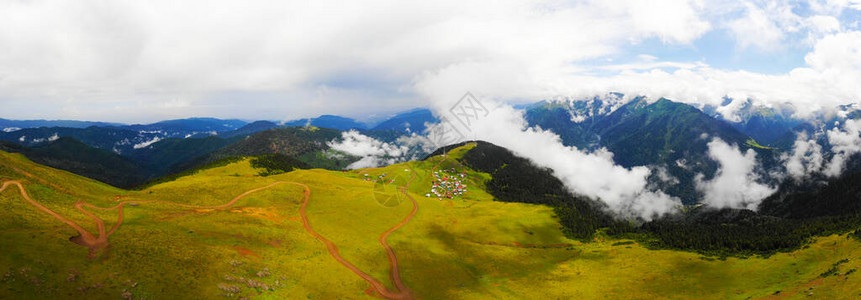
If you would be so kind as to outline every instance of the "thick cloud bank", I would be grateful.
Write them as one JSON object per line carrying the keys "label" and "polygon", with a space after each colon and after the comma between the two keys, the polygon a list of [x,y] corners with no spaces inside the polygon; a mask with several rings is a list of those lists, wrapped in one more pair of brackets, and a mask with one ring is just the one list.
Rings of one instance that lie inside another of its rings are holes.
{"label": "thick cloud bank", "polygon": [[615,164],[612,159],[613,154],[603,149],[593,153],[587,153],[576,148],[564,146],[559,136],[552,132],[536,128],[528,128],[521,112],[508,106],[501,106],[491,111],[487,116],[475,121],[468,129],[470,139],[484,140],[508,149],[520,156],[527,158],[538,166],[548,168],[574,193],[597,199],[606,205],[612,211],[623,217],[637,217],[649,220],[657,216],[675,211],[681,204],[679,199],[667,195],[659,191],[652,191],[647,188],[650,171],[647,167],[624,168]]}
{"label": "thick cloud bank", "polygon": [[734,145],[730,145],[720,139],[715,138],[709,144],[708,156],[720,164],[714,178],[705,181],[701,173],[696,179],[697,189],[704,194],[703,203],[716,208],[743,208],[756,210],[761,200],[773,193],[776,189],[757,182],[762,178],[754,172],[757,163],[755,150],[749,149],[743,153]]}
{"label": "thick cloud bank", "polygon": [[856,0],[821,1],[629,0],[475,0],[402,1],[382,0],[352,1],[314,0],[310,1],[162,0],[138,1],[46,0],[42,1],[0,1],[0,100],[11,118],[78,118],[125,122],[141,122],[188,116],[210,116],[258,119],[293,119],[324,114],[358,116],[418,107],[424,76],[438,72],[453,72],[470,81],[472,92],[493,86],[503,100],[534,100],[556,96],[586,97],[611,91],[704,104],[720,104],[725,96],[767,104],[793,102],[803,113],[856,100],[861,93],[861,34],[857,20],[859,6]]}

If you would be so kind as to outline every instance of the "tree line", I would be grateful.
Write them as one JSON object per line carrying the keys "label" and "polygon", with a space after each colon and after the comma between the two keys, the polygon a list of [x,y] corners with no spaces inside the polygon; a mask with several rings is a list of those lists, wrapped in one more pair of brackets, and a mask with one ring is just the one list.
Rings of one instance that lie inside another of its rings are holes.
{"label": "tree line", "polygon": [[847,175],[816,190],[784,194],[781,202],[774,199],[767,200],[760,209],[763,213],[740,209],[716,209],[701,207],[681,214],[668,216],[646,222],[642,220],[624,220],[614,217],[603,204],[585,197],[573,194],[547,169],[537,167],[526,159],[516,156],[507,149],[484,142],[478,142],[476,147],[466,153],[461,160],[463,164],[477,171],[491,174],[492,178],[486,184],[487,191],[499,201],[543,204],[553,207],[563,231],[569,238],[585,241],[591,240],[600,233],[619,238],[632,238],[651,248],[692,251],[721,257],[759,255],[766,256],[783,251],[789,251],[801,248],[815,237],[854,232],[853,236],[861,236],[861,191],[861,173]]}

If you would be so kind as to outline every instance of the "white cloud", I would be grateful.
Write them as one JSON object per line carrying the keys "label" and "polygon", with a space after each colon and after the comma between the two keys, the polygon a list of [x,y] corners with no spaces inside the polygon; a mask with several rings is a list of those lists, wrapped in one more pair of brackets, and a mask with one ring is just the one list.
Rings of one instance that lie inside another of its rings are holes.
{"label": "white cloud", "polygon": [[847,160],[853,155],[857,153],[861,153],[861,120],[846,120],[841,126],[828,131],[827,134],[828,140],[832,147],[832,151],[834,155],[831,160],[824,169],[824,174],[834,177],[839,176],[844,170]]}
{"label": "white cloud", "polygon": [[746,14],[742,17],[732,21],[728,25],[729,29],[733,32],[740,48],[755,47],[764,50],[774,50],[779,47],[784,37],[783,30],[774,23],[764,10],[751,3],[746,3]]}
{"label": "white cloud", "polygon": [[[461,131],[465,133],[467,139],[483,140],[508,149],[517,155],[527,158],[539,167],[550,168],[555,176],[561,180],[573,193],[587,196],[598,200],[607,205],[610,210],[623,217],[637,217],[649,220],[657,216],[676,211],[681,204],[679,199],[667,195],[659,191],[649,191],[647,181],[650,171],[647,167],[637,167],[628,169],[615,165],[612,158],[613,154],[603,149],[593,153],[586,153],[574,147],[567,147],[562,144],[559,136],[552,132],[535,128],[528,128],[521,112],[508,106],[501,106],[484,98],[483,104],[490,110],[488,115],[477,120],[473,120],[468,128],[453,124],[456,120],[450,120],[453,126],[459,126]],[[434,97],[435,109],[445,112],[449,106],[448,98],[438,98]],[[431,90],[451,92],[447,90]]]}
{"label": "white cloud", "polygon": [[573,62],[616,53],[620,47],[652,37],[671,43],[689,43],[709,30],[709,22],[699,17],[704,5],[694,1],[666,0],[647,5],[640,1],[614,2],[591,0],[568,2],[552,0],[516,1],[458,1],[408,2],[385,0],[354,2],[332,1],[235,1],[231,0],[153,1],[7,1],[0,4],[0,74],[0,102],[15,104],[15,117],[65,117],[131,122],[198,115],[255,118],[294,118],[326,112],[360,116],[372,111],[393,110],[418,106],[412,87],[413,78],[448,67],[472,63],[499,65],[530,80],[546,80],[569,68]]}
{"label": "white cloud", "polygon": [[832,16],[816,15],[807,18],[806,22],[810,24],[810,26],[815,32],[820,33],[831,33],[840,31],[840,23],[838,19]]}
{"label": "white cloud", "polygon": [[649,62],[625,64],[619,64],[596,67],[595,69],[620,71],[641,70],[648,70],[668,68],[671,69],[692,69],[700,67],[706,67],[707,65],[703,63],[682,63],[678,62],[656,61],[649,61]]}
{"label": "white cloud", "polygon": [[840,20],[833,16],[823,15],[815,15],[806,18],[801,24],[808,29],[806,38],[804,39],[804,43],[810,46],[814,46],[821,38],[830,34],[839,33],[841,30]]}
{"label": "white cloud", "polygon": [[381,166],[387,160],[391,160],[396,163],[396,158],[401,156],[406,152],[406,148],[382,142],[373,138],[363,135],[357,131],[352,130],[342,133],[342,140],[337,142],[333,141],[328,143],[331,149],[347,153],[351,155],[361,157],[360,160],[347,167],[351,169]]}
{"label": "white cloud", "polygon": [[133,145],[133,149],[140,149],[145,148],[163,139],[160,137],[153,137],[151,140],[142,142],[137,144]]}
{"label": "white cloud", "polygon": [[[791,102],[796,110],[796,117],[803,118],[811,117],[815,112],[835,108],[839,105],[858,102],[861,92],[861,61],[861,31],[848,31],[828,35],[817,42],[813,50],[804,57],[808,67],[796,68],[786,74],[768,75],[746,71],[730,71],[715,69],[709,66],[699,65],[693,68],[638,70],[632,67],[613,76],[597,77],[579,74],[556,77],[554,81],[541,85],[534,85],[532,91],[547,96],[562,94],[586,98],[609,91],[616,91],[631,95],[646,95],[653,99],[664,97],[680,102],[721,106],[725,96],[740,101],[719,109],[727,119],[732,120],[743,102],[750,98],[754,103],[772,107]],[[498,82],[506,80],[501,74],[495,73],[492,78]],[[526,88],[518,88],[522,96]],[[517,84],[508,79],[508,84]]]}
{"label": "white cloud", "polygon": [[[790,2],[774,1],[739,4],[715,0],[610,1],[588,0],[565,2],[553,0],[517,1],[457,1],[409,2],[380,0],[358,3],[335,1],[258,1],[251,3],[230,0],[188,1],[12,1],[0,3],[0,54],[0,100],[16,117],[58,117],[129,122],[193,116],[238,117],[256,119],[293,119],[326,113],[362,117],[373,111],[393,111],[422,105],[424,79],[446,73],[471,83],[470,91],[495,88],[494,94],[516,100],[578,95],[591,96],[617,90],[632,95],[668,96],[678,101],[718,104],[725,95],[768,102],[793,102],[807,111],[852,101],[859,94],[857,65],[822,64],[835,53],[852,61],[850,44],[859,38],[835,25],[835,15],[858,1],[819,1],[810,5],[815,14],[803,17],[796,15]],[[779,46],[788,32],[816,31],[809,43],[817,45],[804,66],[782,76],[714,69],[704,62],[659,61],[652,55],[640,55],[636,63],[586,67],[581,62],[592,59],[611,60],[611,56],[653,37],[667,44],[689,45],[711,30],[720,29],[728,20],[744,47]],[[620,72],[611,76],[593,76],[592,71]],[[842,46],[845,52],[831,53]],[[731,17],[741,11],[742,18]]]}
{"label": "white cloud", "polygon": [[[781,158],[784,162],[787,173],[794,179],[799,180],[816,173],[823,174],[830,177],[837,177],[845,171],[845,165],[851,156],[861,152],[861,120],[850,120],[844,121],[833,128],[824,132],[817,133],[815,137],[811,138],[804,134],[800,134],[795,142],[791,153],[784,153]],[[830,155],[826,155],[826,151],[816,141],[823,136],[831,147]]]}
{"label": "white cloud", "polygon": [[[702,63],[658,61],[652,56],[640,56],[640,63],[601,67],[608,71],[671,69],[696,69],[694,77],[678,88],[649,88],[656,76],[632,76],[624,72],[605,86],[591,86],[578,80],[600,81],[579,63],[591,59],[607,59],[652,37],[669,44],[688,44],[728,22],[744,47],[783,47],[784,36],[807,29],[817,32],[810,41],[812,45],[824,35],[846,35],[835,21],[841,10],[859,6],[857,1],[815,1],[809,4],[814,14],[802,17],[795,14],[796,3],[784,1],[746,2],[665,0],[659,1],[610,1],[588,0],[568,2],[552,0],[518,1],[455,1],[411,2],[376,0],[359,3],[336,1],[238,1],[228,0],[166,1],[7,1],[0,4],[0,61],[0,101],[18,117],[66,117],[120,121],[201,116],[288,119],[330,113],[363,116],[372,111],[405,109],[423,104],[415,97],[414,83],[432,72],[474,66],[496,71],[504,83],[517,82],[508,98],[552,96],[561,90],[576,88],[579,94],[605,94],[609,88],[637,93],[692,96],[692,102],[718,102],[727,94],[768,98],[780,102],[800,100],[800,108],[816,95],[823,95],[829,105],[837,98],[851,102],[858,89],[829,89],[832,78],[857,83],[857,76],[823,74],[815,65],[782,75],[714,70]],[[788,87],[789,93],[773,93]]]}
{"label": "white cloud", "polygon": [[[705,33],[711,26],[708,21],[700,19],[700,12],[703,8],[703,4],[699,1],[677,0],[665,0],[649,1],[629,0],[627,1],[598,1],[610,11],[615,12],[624,11],[630,18],[630,24],[633,29],[640,31],[647,37],[657,37],[666,42],[681,43],[688,43]],[[632,40],[636,41],[636,37]]]}
{"label": "white cloud", "polygon": [[673,185],[679,184],[680,181],[675,177],[670,174],[669,173],[666,167],[662,166],[658,167],[656,167],[654,171],[656,172],[656,174],[661,182],[667,183]]}
{"label": "white cloud", "polygon": [[857,31],[851,31],[840,33],[827,36],[822,39],[815,45],[814,50],[805,56],[805,62],[813,68],[824,72],[843,73],[849,73],[845,75],[857,75],[861,70],[861,37],[861,32]]}
{"label": "white cloud", "polygon": [[643,62],[652,62],[657,60],[659,58],[657,57],[652,55],[644,54],[639,54],[638,56],[637,54],[637,59]]}
{"label": "white cloud", "polygon": [[848,8],[851,9],[861,10],[861,1],[857,0],[812,0],[807,2],[811,10],[818,13],[834,15],[840,15],[843,11],[843,10]]}
{"label": "white cloud", "polygon": [[[816,1],[810,4],[813,15],[798,16],[788,1],[769,1],[740,4],[717,1],[605,1],[601,0],[471,1],[257,1],[204,0],[190,1],[80,1],[7,1],[0,4],[0,99],[9,117],[66,117],[128,122],[195,116],[235,117],[257,119],[293,119],[326,113],[360,117],[374,111],[407,109],[431,101],[438,112],[444,112],[468,90],[484,98],[508,101],[531,101],[553,97],[586,98],[616,90],[630,96],[666,97],[686,103],[720,105],[725,96],[740,100],[718,110],[730,120],[745,99],[769,106],[792,102],[802,118],[816,111],[857,100],[861,92],[861,32],[848,30],[839,15],[841,10],[859,7],[858,1]],[[598,177],[579,171],[554,170],[577,193],[602,198],[615,212],[634,210],[643,217],[672,210],[675,200],[648,191],[645,184],[646,169],[625,169],[613,165],[608,153],[585,153],[559,145],[547,131],[524,129],[517,116],[506,119],[505,131],[466,131],[469,138],[485,137],[551,168],[557,163],[579,163],[610,171]],[[802,66],[783,74],[764,74],[742,70],[721,70],[704,61],[674,61],[663,52],[635,49],[655,37],[660,43],[689,48],[710,30],[733,31],[740,48],[761,49],[784,48],[800,35],[812,46]],[[376,165],[411,157],[414,148],[427,147],[416,142],[407,150],[351,133],[342,145],[363,158],[355,167]],[[591,60],[627,62],[621,64],[590,66]],[[528,148],[525,141],[547,146],[545,150]],[[632,61],[614,56],[635,55]],[[797,159],[815,160],[805,153]]]}
{"label": "white cloud", "polygon": [[811,174],[821,172],[823,167],[824,158],[822,152],[822,147],[814,140],[808,138],[807,135],[802,133],[798,137],[794,143],[792,152],[783,154],[781,158],[785,163],[787,173],[794,179],[799,180]]}
{"label": "white cloud", "polygon": [[342,132],[341,140],[334,140],[327,143],[331,149],[361,158],[347,167],[347,169],[354,169],[374,167],[378,167],[406,161],[419,159],[429,152],[434,150],[424,137],[415,134],[408,136],[403,136],[398,138],[395,143],[386,143],[360,133],[354,130]]}
{"label": "white cloud", "polygon": [[696,182],[697,189],[704,194],[703,202],[715,208],[743,208],[756,210],[761,200],[773,193],[777,189],[757,182],[761,177],[754,172],[757,163],[755,150],[749,149],[744,154],[734,145],[730,145],[719,139],[715,138],[708,144],[709,148],[708,155],[720,165],[714,177],[709,180],[704,180],[702,174],[698,175]]}

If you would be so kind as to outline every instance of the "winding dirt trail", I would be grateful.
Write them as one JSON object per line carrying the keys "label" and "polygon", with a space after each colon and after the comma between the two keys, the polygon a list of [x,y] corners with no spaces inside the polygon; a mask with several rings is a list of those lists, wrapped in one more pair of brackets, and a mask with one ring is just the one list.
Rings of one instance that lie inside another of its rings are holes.
{"label": "winding dirt trail", "polygon": [[101,238],[97,238],[74,222],[51,210],[32,199],[23,186],[20,181],[13,180],[4,182],[0,188],[0,192],[4,191],[9,185],[16,185],[18,188],[21,195],[26,201],[40,210],[52,216],[58,220],[70,226],[78,232],[79,236],[71,238],[71,240],[79,244],[85,244],[90,245],[91,250],[95,247],[103,248],[107,245],[106,238],[103,246],[101,242]]}
{"label": "winding dirt trail", "polygon": [[[251,189],[235,197],[225,204],[214,206],[203,206],[156,200],[127,200],[111,207],[102,207],[80,201],[75,202],[74,207],[93,221],[97,227],[97,236],[72,221],[42,205],[31,198],[20,181],[16,180],[5,181],[0,188],[0,193],[11,185],[17,186],[22,197],[30,204],[76,230],[78,235],[70,238],[70,241],[90,249],[89,257],[93,258],[99,251],[108,247],[108,238],[119,229],[124,219],[124,207],[131,203],[156,203],[172,205],[186,208],[209,209],[221,209],[229,207],[250,194],[282,184],[296,185],[303,188],[304,199],[300,212],[305,230],[324,243],[333,258],[370,284],[378,296],[389,299],[413,299],[417,298],[409,288],[404,284],[400,275],[398,260],[394,251],[387,242],[389,235],[406,224],[414,217],[418,210],[418,203],[407,191],[416,177],[414,172],[407,184],[400,188],[400,192],[410,199],[413,205],[411,212],[400,222],[381,234],[378,242],[385,248],[390,265],[390,278],[396,290],[392,291],[385,286],[382,282],[362,271],[341,256],[337,246],[331,241],[314,231],[308,219],[306,208],[310,200],[311,190],[307,185],[299,182],[277,181],[262,187]],[[117,210],[118,216],[116,223],[108,231],[103,220],[86,209],[105,211]]]}
{"label": "winding dirt trail", "polygon": [[[226,208],[231,206],[244,197],[255,192],[273,187],[282,184],[291,184],[305,187],[305,194],[306,202],[310,195],[310,190],[306,185],[296,182],[278,181],[265,186],[249,190],[235,197],[225,204],[214,206],[203,206],[156,200],[132,200],[124,201],[112,207],[100,207],[92,204],[79,201],[74,204],[75,208],[91,219],[97,226],[98,236],[91,233],[72,221],[38,203],[30,197],[23,186],[20,181],[13,180],[9,181],[5,181],[0,189],[0,193],[10,185],[16,185],[24,199],[29,203],[44,212],[65,223],[76,230],[80,235],[70,238],[70,241],[90,249],[90,258],[94,257],[97,252],[109,246],[108,237],[118,230],[124,219],[124,206],[130,203],[156,203],[167,204],[187,208],[220,209]],[[85,207],[98,210],[107,211],[116,209],[118,212],[118,217],[117,221],[111,229],[107,231],[103,220],[86,210]]]}
{"label": "winding dirt trail", "polygon": [[379,296],[388,299],[412,299],[416,298],[410,289],[404,285],[400,277],[397,258],[391,247],[387,244],[386,239],[390,234],[404,225],[415,215],[418,209],[418,203],[406,192],[409,185],[416,178],[414,173],[407,185],[400,189],[408,198],[412,200],[413,208],[410,214],[399,223],[386,231],[379,237],[379,242],[386,250],[390,265],[390,277],[397,291],[392,291],[377,279],[362,271],[341,256],[337,246],[332,242],[315,231],[313,229],[307,217],[306,208],[310,198],[306,196],[305,200],[301,206],[300,213],[305,229],[319,240],[325,244],[329,252],[333,257],[337,261],[370,284]]}
{"label": "winding dirt trail", "polygon": [[404,225],[412,219],[418,210],[418,205],[416,200],[407,193],[407,189],[415,178],[415,174],[414,173],[407,185],[401,188],[401,192],[410,199],[413,204],[413,208],[408,216],[399,223],[383,233],[379,239],[380,244],[386,249],[390,264],[390,278],[397,289],[411,298],[411,291],[404,285],[400,276],[397,258],[392,248],[388,245],[386,240],[390,234]]}

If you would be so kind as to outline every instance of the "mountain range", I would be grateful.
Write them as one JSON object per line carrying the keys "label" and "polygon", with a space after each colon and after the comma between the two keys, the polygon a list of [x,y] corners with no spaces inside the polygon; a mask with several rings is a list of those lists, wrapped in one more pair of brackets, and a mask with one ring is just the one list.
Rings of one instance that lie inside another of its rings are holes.
{"label": "mountain range", "polygon": [[[356,159],[341,155],[342,160],[329,160],[323,151],[328,149],[327,142],[339,139],[341,130],[360,130],[366,134],[390,142],[409,132],[408,127],[396,125],[410,122],[422,125],[432,119],[430,110],[419,109],[398,114],[380,124],[379,128],[367,129],[365,125],[349,118],[325,115],[317,118],[298,120],[281,124],[270,121],[257,121],[249,123],[241,120],[226,120],[211,118],[194,118],[163,121],[150,124],[123,125],[119,124],[70,121],[21,121],[3,120],[20,127],[0,132],[0,141],[7,141],[5,148],[11,152],[21,153],[35,161],[124,188],[139,186],[158,177],[181,172],[232,156],[254,156],[275,153],[280,153],[298,157],[315,167],[342,168]],[[68,157],[73,148],[75,160]],[[97,172],[93,170],[116,170],[113,172]],[[58,126],[69,124],[76,126]]]}
{"label": "mountain range", "polygon": [[[659,283],[694,297],[761,297],[810,291],[810,282],[821,284],[815,292],[833,298],[852,296],[861,284],[854,273],[861,237],[861,153],[848,158],[844,174],[833,178],[817,173],[804,180],[773,178],[777,191],[752,209],[718,208],[700,204],[694,177],[718,170],[718,164],[708,155],[710,138],[718,138],[756,153],[762,173],[781,168],[780,159],[791,149],[765,146],[745,131],[773,127],[738,124],[778,124],[762,113],[735,123],[688,105],[665,99],[592,99],[584,101],[542,101],[521,108],[528,124],[557,133],[565,145],[592,152],[611,150],[613,162],[624,167],[650,166],[652,186],[686,201],[676,212],[649,219],[618,217],[603,200],[576,194],[553,171],[502,147],[482,141],[466,141],[434,150],[420,160],[394,163],[382,158],[380,166],[344,170],[349,164],[368,159],[340,151],[342,143],[379,147],[381,158],[395,155],[415,139],[412,123],[429,118],[426,113],[411,111],[369,129],[293,126],[267,121],[250,122],[210,119],[177,120],[149,125],[27,128],[3,133],[0,143],[0,177],[3,185],[0,240],[5,247],[0,262],[8,266],[0,296],[107,298],[160,295],[167,298],[260,297],[353,298],[383,294],[387,297],[468,298],[477,295],[576,298],[583,289],[626,298],[666,296],[648,288]],[[819,120],[781,127],[781,137],[829,127]],[[441,186],[466,192],[461,196],[431,196]]]}
{"label": "mountain range", "polygon": [[534,105],[526,110],[525,116],[530,125],[549,130],[559,135],[565,145],[593,151],[599,148],[605,148],[614,154],[612,159],[622,167],[649,166],[662,169],[675,180],[660,179],[657,172],[652,172],[651,182],[660,186],[667,194],[681,198],[685,204],[693,204],[701,197],[695,188],[695,174],[705,174],[706,178],[713,177],[718,166],[716,162],[708,158],[708,143],[715,137],[728,143],[737,145],[745,149],[753,149],[765,155],[770,155],[769,151],[748,143],[751,138],[728,123],[712,117],[689,105],[664,99],[651,102],[641,97],[608,110],[608,105],[594,98],[586,106],[581,102],[545,102]]}
{"label": "mountain range", "polygon": [[[648,166],[652,171],[648,179],[651,186],[679,199],[686,204],[698,204],[703,195],[696,187],[697,175],[707,180],[715,176],[719,164],[708,156],[708,143],[716,138],[744,150],[756,151],[759,172],[766,175],[782,171],[781,157],[791,150],[797,135],[822,136],[824,131],[832,129],[835,121],[857,118],[861,113],[852,106],[840,107],[838,114],[823,114],[812,119],[802,120],[793,117],[793,109],[756,106],[750,101],[744,102],[731,118],[723,115],[721,107],[696,107],[666,99],[630,98],[615,94],[587,99],[553,99],[520,106],[528,125],[551,131],[560,136],[562,143],[589,152],[605,149],[612,153],[613,162],[623,167]],[[44,149],[59,148],[73,140],[80,142],[76,147],[81,156],[104,157],[107,151],[113,153],[112,159],[81,160],[108,165],[104,169],[128,169],[129,162],[137,170],[132,177],[111,176],[96,178],[115,185],[129,188],[168,174],[178,173],[232,156],[253,156],[276,153],[292,156],[313,167],[341,169],[360,158],[329,151],[328,143],[340,141],[342,131],[354,130],[383,142],[397,145],[399,138],[423,132],[428,125],[439,121],[428,109],[415,109],[395,115],[372,126],[348,118],[328,115],[286,122],[226,120],[207,118],[171,120],[148,124],[75,127],[32,127],[0,132],[0,139],[25,147],[14,151],[39,159],[49,165],[81,174],[90,174],[79,167],[73,167],[62,159],[48,160],[52,152]],[[773,186],[780,184],[781,178],[763,176],[762,181]],[[49,123],[19,123],[14,124],[44,125]],[[820,143],[828,149],[827,140]]]}

